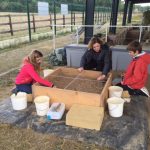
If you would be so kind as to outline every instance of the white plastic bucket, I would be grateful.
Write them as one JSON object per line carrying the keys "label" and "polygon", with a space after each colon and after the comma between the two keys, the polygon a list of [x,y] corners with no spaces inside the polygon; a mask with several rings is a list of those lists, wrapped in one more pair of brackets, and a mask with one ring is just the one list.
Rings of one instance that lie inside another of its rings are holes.
{"label": "white plastic bucket", "polygon": [[122,98],[114,97],[107,99],[108,107],[110,116],[115,117],[121,117],[123,115],[123,111],[124,101]]}
{"label": "white plastic bucket", "polygon": [[44,69],[43,71],[44,77],[45,77],[52,73],[54,70],[50,69]]}
{"label": "white plastic bucket", "polygon": [[13,94],[11,96],[11,100],[13,109],[16,110],[22,110],[26,108],[27,106],[27,94],[24,92],[18,92],[17,95]]}
{"label": "white plastic bucket", "polygon": [[110,99],[112,97],[119,97],[120,98],[122,96],[123,88],[122,88],[118,86],[110,86],[109,89],[109,95]]}
{"label": "white plastic bucket", "polygon": [[37,96],[34,100],[36,108],[37,114],[37,115],[42,116],[46,115],[49,109],[49,102],[50,98],[47,96]]}

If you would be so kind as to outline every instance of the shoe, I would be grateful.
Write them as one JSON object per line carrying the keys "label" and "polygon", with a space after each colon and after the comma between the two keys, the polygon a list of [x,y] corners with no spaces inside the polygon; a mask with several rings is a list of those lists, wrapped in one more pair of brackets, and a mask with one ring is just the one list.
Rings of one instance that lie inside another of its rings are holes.
{"label": "shoe", "polygon": [[150,97],[149,92],[146,87],[142,87],[144,88],[139,89],[144,93],[149,97]]}
{"label": "shoe", "polygon": [[13,94],[17,95],[18,91],[17,88],[14,88],[11,90],[11,94]]}
{"label": "shoe", "polygon": [[128,91],[123,91],[122,94],[122,98],[130,98],[130,95]]}

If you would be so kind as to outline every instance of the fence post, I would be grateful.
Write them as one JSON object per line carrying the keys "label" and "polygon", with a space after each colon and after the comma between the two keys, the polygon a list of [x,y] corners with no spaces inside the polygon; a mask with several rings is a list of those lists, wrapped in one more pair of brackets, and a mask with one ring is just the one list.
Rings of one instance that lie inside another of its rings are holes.
{"label": "fence post", "polygon": [[97,24],[98,20],[98,12],[96,12],[96,21],[95,21],[97,25],[98,23]]}
{"label": "fence post", "polygon": [[100,22],[102,25],[102,12],[100,12]]}
{"label": "fence post", "polygon": [[31,43],[31,33],[30,20],[30,15],[29,4],[29,0],[27,0],[27,10],[28,22],[28,26],[29,36],[29,40]]}
{"label": "fence post", "polygon": [[108,13],[106,11],[106,21],[108,21]]}
{"label": "fence post", "polygon": [[13,31],[12,24],[11,17],[12,16],[8,15],[9,19],[10,31],[12,37],[13,35]]}
{"label": "fence post", "polygon": [[55,34],[55,26],[54,23],[52,27],[53,31],[53,48],[55,51],[56,47]]}
{"label": "fence post", "polygon": [[33,20],[32,18],[33,22],[33,31],[36,32],[35,22],[35,18],[33,13],[32,16]]}
{"label": "fence post", "polygon": [[52,30],[52,15],[50,13],[50,27]]}
{"label": "fence post", "polygon": [[99,16],[100,18],[99,13],[99,8],[98,11],[98,25],[100,21],[100,19]]}
{"label": "fence post", "polygon": [[82,13],[82,25],[84,25],[84,10]]}
{"label": "fence post", "polygon": [[54,29],[55,32],[54,32],[56,36],[56,5],[55,0],[54,1],[54,27],[55,31]]}
{"label": "fence post", "polygon": [[108,31],[107,28],[107,23],[106,25],[106,35],[105,39],[106,37],[105,42],[107,42]]}
{"label": "fence post", "polygon": [[142,30],[142,26],[140,26],[140,31],[139,38],[139,42],[141,42]]}
{"label": "fence post", "polygon": [[65,28],[65,15],[63,15],[63,28]]}
{"label": "fence post", "polygon": [[73,23],[72,21],[73,17],[73,14],[71,9],[71,33],[73,30],[73,25],[72,27]]}
{"label": "fence post", "polygon": [[75,11],[74,14],[74,26],[76,24],[75,21]]}
{"label": "fence post", "polygon": [[79,44],[79,38],[78,29],[78,25],[76,29],[77,37],[77,44]]}

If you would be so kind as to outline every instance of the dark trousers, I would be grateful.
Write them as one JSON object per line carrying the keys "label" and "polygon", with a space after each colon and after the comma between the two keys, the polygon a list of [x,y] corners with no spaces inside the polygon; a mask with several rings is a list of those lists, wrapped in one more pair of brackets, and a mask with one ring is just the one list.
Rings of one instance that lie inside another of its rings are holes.
{"label": "dark trousers", "polygon": [[96,69],[96,71],[102,71],[104,66],[104,64],[103,63],[99,63],[92,61],[89,63],[85,64],[84,69],[87,70],[91,70]]}
{"label": "dark trousers", "polygon": [[17,94],[19,92],[24,92],[28,94],[31,94],[32,92],[32,84],[19,84],[21,85],[16,85],[16,88],[12,90],[12,93],[16,93]]}
{"label": "dark trousers", "polygon": [[148,97],[144,92],[139,89],[132,89],[127,86],[128,85],[123,85],[120,83],[116,84],[116,86],[118,86],[122,87],[124,91],[128,91],[130,95],[140,95]]}

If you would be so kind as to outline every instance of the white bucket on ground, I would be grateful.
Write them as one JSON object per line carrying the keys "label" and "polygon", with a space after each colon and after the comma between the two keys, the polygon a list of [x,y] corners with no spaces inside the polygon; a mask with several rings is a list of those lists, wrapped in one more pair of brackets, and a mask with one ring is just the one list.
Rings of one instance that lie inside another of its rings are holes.
{"label": "white bucket on ground", "polygon": [[11,96],[11,100],[13,109],[16,110],[21,110],[26,108],[27,106],[27,94],[24,92],[18,92],[17,95],[13,94]]}
{"label": "white bucket on ground", "polygon": [[45,77],[52,73],[54,70],[50,69],[44,69],[43,71],[44,77]]}
{"label": "white bucket on ground", "polygon": [[122,98],[114,97],[110,97],[112,98],[108,98],[107,100],[109,112],[110,116],[115,117],[121,117],[123,113],[124,100]]}
{"label": "white bucket on ground", "polygon": [[50,98],[47,96],[37,96],[34,100],[36,108],[37,114],[37,115],[42,116],[46,115],[49,109],[49,104]]}
{"label": "white bucket on ground", "polygon": [[109,97],[121,97],[122,96],[123,88],[122,88],[118,86],[110,86],[109,89]]}

